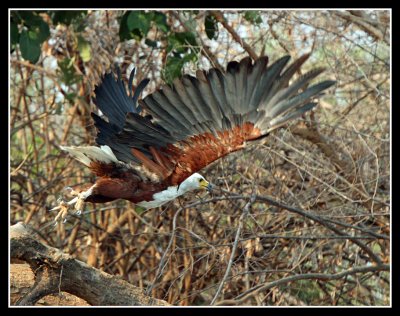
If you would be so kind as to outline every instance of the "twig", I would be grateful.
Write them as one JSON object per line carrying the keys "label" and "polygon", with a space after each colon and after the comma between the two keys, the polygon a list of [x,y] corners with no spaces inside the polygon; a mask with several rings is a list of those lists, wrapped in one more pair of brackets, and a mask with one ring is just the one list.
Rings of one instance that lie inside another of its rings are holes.
{"label": "twig", "polygon": [[244,223],[245,220],[249,213],[249,209],[254,202],[256,196],[252,195],[249,201],[245,206],[239,220],[239,226],[236,233],[235,240],[232,247],[231,254],[223,279],[222,279],[215,295],[210,304],[210,305],[214,305],[217,298],[222,290],[223,286],[227,279],[231,270],[231,269],[236,251],[238,246],[239,239]]}
{"label": "twig", "polygon": [[162,256],[154,279],[150,286],[147,288],[146,293],[148,295],[151,293],[162,273],[165,265],[165,259],[172,245],[175,236],[176,228],[176,224],[177,218],[180,213],[185,208],[179,208],[177,212],[175,214],[173,218],[173,227],[171,237],[167,246]]}
{"label": "twig", "polygon": [[296,275],[280,279],[276,281],[271,282],[264,284],[258,285],[247,291],[238,296],[236,300],[224,300],[217,303],[216,305],[238,305],[244,302],[255,295],[259,293],[280,285],[295,281],[307,279],[330,280],[336,280],[345,277],[349,275],[353,275],[359,273],[386,271],[390,271],[390,265],[382,264],[383,265],[372,266],[368,265],[354,268],[338,273],[334,274],[312,273]]}
{"label": "twig", "polygon": [[[333,231],[337,234],[343,236],[348,235],[327,221],[316,215],[307,212],[298,208],[281,203],[270,197],[266,196],[262,196],[256,195],[255,198],[256,201],[260,201],[267,202],[272,205],[278,207],[283,208],[294,213],[301,215],[314,221],[319,223],[324,226]],[[381,259],[368,247],[362,242],[355,237],[350,237],[349,240],[356,244],[367,253],[372,260],[378,264],[382,264]],[[227,191],[222,189],[218,189],[226,194],[230,194],[234,196],[236,195]]]}
{"label": "twig", "polygon": [[[292,212],[302,215],[319,223],[338,234],[339,235],[346,235],[345,233],[328,222],[315,215],[305,212],[295,207],[287,206],[289,205],[284,205],[284,208]],[[355,237],[348,238],[356,244],[368,254],[373,261],[380,265],[383,264],[381,260],[373,251],[362,242]],[[264,197],[258,196],[255,198],[258,200],[266,201],[275,206],[283,207],[283,205],[268,197],[262,196]]]}
{"label": "twig", "polygon": [[334,11],[334,14],[350,22],[352,22],[359,26],[360,28],[373,37],[378,40],[382,40],[389,44],[388,39],[381,30],[373,26],[371,22],[370,21],[354,15],[347,11]]}
{"label": "twig", "polygon": [[[356,237],[362,239],[370,239],[372,238],[377,239],[381,239],[390,240],[389,236],[377,233],[365,228],[349,224],[328,218],[324,219],[325,215],[317,215],[322,219],[326,221],[331,222],[338,225],[360,231],[368,234],[373,237],[363,236],[352,236],[348,235],[336,236],[323,236],[315,237],[317,239],[345,239],[349,237]],[[238,200],[247,199],[250,197],[246,195],[240,195],[215,187],[213,191],[219,190],[225,194],[225,196],[214,197],[206,200],[198,201],[185,205],[184,208],[194,207],[200,205],[221,201],[228,200]],[[282,208],[286,208],[286,205],[276,200],[273,201]],[[283,236],[280,238],[286,238],[290,239],[301,238],[297,236]],[[358,215],[361,216],[373,216],[370,214],[366,214],[364,215]],[[313,239],[314,237],[306,237]],[[307,212],[303,210],[304,214]]]}
{"label": "twig", "polygon": [[[201,48],[201,53],[210,61],[213,66],[223,72],[225,72],[223,68],[218,61],[218,60],[208,47],[203,41],[200,35],[198,34],[196,38],[196,42],[198,43]],[[185,30],[186,31],[190,31],[183,21],[178,13],[174,11],[170,11],[170,14],[176,18],[180,23],[181,25]]]}
{"label": "twig", "polygon": [[243,48],[249,55],[254,61],[258,59],[258,56],[250,46],[250,45],[245,42],[237,33],[228,23],[223,15],[220,11],[211,11],[212,15],[217,19],[217,21],[221,23],[224,27],[232,36],[236,42],[240,44]]}

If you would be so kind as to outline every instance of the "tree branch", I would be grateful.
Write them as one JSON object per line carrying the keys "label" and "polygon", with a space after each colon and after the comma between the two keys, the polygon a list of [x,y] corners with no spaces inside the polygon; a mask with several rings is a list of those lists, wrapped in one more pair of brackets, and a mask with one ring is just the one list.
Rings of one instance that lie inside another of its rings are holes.
{"label": "tree branch", "polygon": [[237,230],[234,242],[232,247],[230,259],[223,278],[221,281],[217,291],[212,300],[210,304],[211,305],[215,305],[215,302],[219,295],[222,290],[223,286],[227,279],[231,270],[231,269],[239,241],[239,238],[246,218],[249,213],[249,209],[254,202],[255,200],[255,195],[251,196],[250,200],[245,206],[239,220],[239,226]]}
{"label": "tree branch", "polygon": [[221,12],[219,11],[211,11],[216,20],[221,23],[224,27],[232,36],[235,41],[240,44],[243,48],[249,55],[254,61],[258,59],[258,56],[250,46],[250,45],[245,42],[237,33],[227,22],[225,18]]}
{"label": "tree branch", "polygon": [[280,285],[295,281],[308,279],[327,280],[335,280],[340,279],[349,275],[353,275],[359,273],[373,272],[386,271],[390,271],[390,265],[382,264],[383,265],[371,266],[370,265],[366,266],[357,267],[342,272],[333,274],[315,273],[302,274],[291,276],[284,278],[271,282],[264,284],[258,285],[249,290],[242,294],[235,300],[222,300],[215,305],[238,305],[244,302],[258,293]]}
{"label": "tree branch", "polygon": [[364,31],[371,36],[378,40],[382,40],[386,42],[388,45],[389,41],[389,38],[385,35],[383,31],[373,25],[373,24],[377,23],[375,22],[371,23],[370,19],[366,19],[355,15],[347,11],[335,11],[334,13],[338,16],[348,21],[356,24],[357,25]]}
{"label": "tree branch", "polygon": [[[256,195],[255,198],[256,201],[261,201],[266,202],[274,206],[278,207],[283,208],[291,212],[301,215],[318,223],[324,226],[337,234],[341,236],[347,235],[346,233],[336,227],[331,223],[325,220],[318,216],[305,211],[296,207],[289,206],[277,201],[270,197],[266,196],[262,196]],[[357,245],[369,255],[370,259],[378,265],[382,265],[382,260],[374,252],[374,251],[356,237],[349,237],[348,239],[352,241],[353,243]],[[238,195],[222,189],[218,188],[214,188],[214,192],[219,190],[226,194],[230,194],[233,198],[238,196]]]}
{"label": "tree branch", "polygon": [[144,295],[142,290],[119,278],[111,275],[89,266],[83,262],[77,260],[55,248],[40,243],[27,225],[20,222],[10,227],[10,257],[13,259],[19,259],[28,262],[35,274],[35,283],[28,293],[27,293],[17,301],[16,305],[33,305],[41,298],[49,294],[57,293],[64,291],[77,296],[85,300],[92,305],[97,305],[154,306],[162,306],[169,305],[167,302]]}

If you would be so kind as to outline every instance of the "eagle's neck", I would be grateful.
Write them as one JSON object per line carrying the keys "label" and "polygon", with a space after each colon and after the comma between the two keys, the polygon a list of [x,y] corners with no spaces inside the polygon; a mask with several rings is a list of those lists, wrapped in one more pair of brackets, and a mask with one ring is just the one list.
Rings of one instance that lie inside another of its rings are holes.
{"label": "eagle's neck", "polygon": [[180,196],[188,192],[199,188],[198,183],[199,177],[201,177],[198,173],[193,174],[178,186],[170,186],[166,189],[162,191],[152,194],[152,201],[143,201],[136,204],[147,209],[155,208],[175,199]]}
{"label": "eagle's neck", "polygon": [[136,204],[146,209],[148,209],[155,208],[175,199],[189,191],[190,189],[183,185],[185,183],[182,183],[179,187],[177,186],[171,186],[164,190],[153,194],[152,200],[150,201],[143,201]]}

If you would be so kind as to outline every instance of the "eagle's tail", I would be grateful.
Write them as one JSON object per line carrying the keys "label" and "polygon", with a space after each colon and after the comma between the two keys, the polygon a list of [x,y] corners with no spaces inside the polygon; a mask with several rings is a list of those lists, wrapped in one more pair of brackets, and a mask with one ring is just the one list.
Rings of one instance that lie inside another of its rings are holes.
{"label": "eagle's tail", "polygon": [[77,160],[89,167],[90,167],[92,162],[99,162],[108,164],[109,163],[120,163],[112,151],[109,146],[102,146],[98,147],[94,146],[60,146],[60,149],[66,151]]}

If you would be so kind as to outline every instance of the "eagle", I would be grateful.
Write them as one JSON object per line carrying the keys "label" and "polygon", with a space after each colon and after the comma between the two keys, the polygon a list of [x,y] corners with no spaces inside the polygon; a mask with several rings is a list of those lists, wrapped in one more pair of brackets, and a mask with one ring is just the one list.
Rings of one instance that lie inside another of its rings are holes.
{"label": "eagle", "polygon": [[[150,80],[145,79],[139,83],[133,93],[134,68],[130,74],[127,92],[119,70],[105,74],[100,84],[95,87],[93,102],[100,111],[91,114],[97,130],[96,146],[60,146],[67,152],[90,169],[97,177],[95,183],[69,189],[73,197],[69,202],[63,201],[52,210],[67,209],[72,206],[80,213],[84,202],[103,203],[119,199],[125,199],[145,209],[156,208],[190,191],[201,189],[212,190],[212,185],[198,172],[218,159],[243,148],[249,143],[266,137],[270,132],[299,117],[316,106],[320,95],[336,82],[330,79],[310,85],[311,81],[325,70],[321,67],[315,68],[302,75],[299,70],[311,54],[305,54],[289,65],[290,56],[285,56],[270,64],[267,55],[254,61],[248,57],[228,63],[225,72],[214,67],[207,71],[197,70],[196,76],[188,75],[175,79],[171,85],[165,84],[142,99],[138,99]],[[300,74],[293,80],[295,73]]]}

